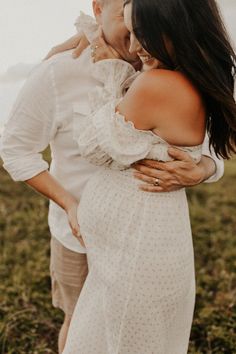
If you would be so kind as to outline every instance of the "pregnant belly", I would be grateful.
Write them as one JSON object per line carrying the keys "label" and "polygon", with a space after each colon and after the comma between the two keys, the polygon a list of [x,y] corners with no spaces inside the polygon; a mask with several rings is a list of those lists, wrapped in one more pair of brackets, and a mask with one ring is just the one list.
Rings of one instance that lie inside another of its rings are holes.
{"label": "pregnant belly", "polygon": [[[159,282],[165,279],[167,285],[169,277],[178,278],[181,288],[193,277],[194,269],[193,250],[188,208],[184,191],[158,194],[146,193],[138,190],[129,174],[124,175],[120,172],[108,171],[104,170],[93,176],[89,181],[83,193],[78,211],[78,217],[81,230],[88,252],[89,263],[96,271],[96,276],[107,284],[114,284],[118,278],[113,274],[118,274],[122,264],[126,270],[131,268],[138,260],[142,259],[141,270],[144,266],[148,274],[150,269],[154,270]],[[109,272],[103,271],[109,268]]]}
{"label": "pregnant belly", "polygon": [[179,244],[190,246],[192,241],[188,207],[184,190],[176,192],[156,194],[145,192],[138,190],[137,183],[130,171],[125,172],[115,171],[104,169],[92,177],[88,182],[83,192],[78,211],[78,218],[82,234],[89,242],[89,238],[103,239],[108,237],[116,243],[125,234],[127,238],[132,234],[142,233],[146,235],[154,234],[161,244],[170,245],[177,248]]}

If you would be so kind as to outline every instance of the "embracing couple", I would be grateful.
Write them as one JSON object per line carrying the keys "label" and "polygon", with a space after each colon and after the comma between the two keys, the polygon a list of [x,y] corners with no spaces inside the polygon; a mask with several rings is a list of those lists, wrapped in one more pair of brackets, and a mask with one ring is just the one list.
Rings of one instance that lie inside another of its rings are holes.
{"label": "embracing couple", "polygon": [[[73,59],[71,51],[58,54],[38,66],[27,81],[17,100],[3,134],[1,154],[6,168],[15,181],[24,181],[50,199],[49,222],[51,234],[51,270],[53,305],[64,310],[65,318],[59,337],[59,352],[66,354],[187,354],[194,308],[195,290],[194,257],[188,207],[184,187],[217,180],[223,175],[223,161],[217,157],[227,158],[235,151],[236,135],[236,108],[233,96],[236,57],[230,44],[214,0],[131,0],[94,0],[93,5],[96,22],[83,14],[78,20],[79,34],[54,51],[75,48],[82,53],[77,60]],[[41,153],[50,143],[52,154],[50,170]]]}

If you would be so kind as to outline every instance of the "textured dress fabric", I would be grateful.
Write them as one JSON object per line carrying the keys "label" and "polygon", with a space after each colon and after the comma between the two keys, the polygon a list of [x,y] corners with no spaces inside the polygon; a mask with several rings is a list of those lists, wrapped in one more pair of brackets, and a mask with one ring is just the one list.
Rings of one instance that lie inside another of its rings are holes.
{"label": "textured dress fabric", "polygon": [[[134,179],[131,164],[143,158],[165,161],[171,160],[167,152],[169,144],[151,131],[138,130],[120,114],[116,112],[115,108],[123,93],[120,87],[120,77],[124,78],[127,68],[118,60],[116,64],[106,61],[96,65],[94,74],[104,78],[104,87],[91,94],[91,114],[85,114],[75,105],[74,134],[78,143],[80,154],[92,163],[104,166],[90,178],[83,193],[78,210],[78,219],[87,250],[89,273],[81,293],[72,318],[64,354],[187,354],[195,300],[195,281],[193,248],[188,206],[184,189],[174,192],[154,194],[140,191],[138,187],[139,182]],[[201,158],[201,145],[193,147],[180,147],[191,155],[197,162]]]}

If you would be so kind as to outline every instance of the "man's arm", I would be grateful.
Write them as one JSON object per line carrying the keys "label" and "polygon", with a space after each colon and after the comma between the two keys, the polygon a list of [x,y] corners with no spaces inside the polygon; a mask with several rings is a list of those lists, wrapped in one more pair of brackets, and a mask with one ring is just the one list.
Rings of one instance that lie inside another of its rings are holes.
{"label": "man's arm", "polygon": [[17,99],[3,133],[1,144],[1,155],[3,162],[3,166],[15,181],[23,181],[40,193],[52,200],[64,209],[68,216],[69,223],[75,236],[79,235],[79,226],[77,220],[77,213],[78,201],[68,192],[63,187],[48,171],[48,163],[42,159],[42,152],[48,146],[56,131],[57,127],[56,95],[54,83],[54,77],[53,68],[51,64],[44,62],[34,71],[25,84]]}
{"label": "man's arm", "polygon": [[14,106],[1,138],[1,147],[0,152],[4,165],[4,167],[15,181],[24,181],[36,190],[48,198],[53,200],[67,212],[69,221],[72,226],[73,231],[77,236],[79,229],[76,216],[76,210],[78,203],[50,174],[48,171],[48,163],[42,158],[42,153],[49,144],[54,135],[57,128],[56,94],[54,84],[53,70],[52,65],[45,62],[40,65],[32,74],[27,81],[20,93]]}
{"label": "man's arm", "polygon": [[[142,190],[152,192],[165,192],[177,190],[186,187],[191,187],[199,184],[203,182],[209,183],[218,181],[223,176],[224,170],[224,162],[216,157],[215,153],[209,151],[209,138],[206,136],[203,146],[201,161],[197,164],[187,153],[175,148],[169,148],[169,154],[175,160],[170,162],[161,162],[146,160],[142,161],[133,167],[137,170],[133,175],[143,183],[139,186]],[[155,186],[153,185],[156,179],[158,180],[159,186]]]}
{"label": "man's arm", "polygon": [[48,169],[48,163],[44,161],[41,152],[45,150],[49,144],[53,132],[55,120],[55,95],[53,86],[51,69],[50,65],[42,64],[35,69],[26,82],[23,88],[17,98],[4,129],[1,140],[1,156],[4,163],[3,167],[8,171],[14,181],[24,181]]}
{"label": "man's arm", "polygon": [[54,202],[62,208],[64,209],[67,214],[69,224],[71,228],[73,234],[80,242],[83,247],[85,247],[85,245],[82,238],[81,239],[80,231],[77,219],[78,201],[66,190],[64,188],[48,171],[43,171],[43,172],[25,181],[26,183],[38,192]]}

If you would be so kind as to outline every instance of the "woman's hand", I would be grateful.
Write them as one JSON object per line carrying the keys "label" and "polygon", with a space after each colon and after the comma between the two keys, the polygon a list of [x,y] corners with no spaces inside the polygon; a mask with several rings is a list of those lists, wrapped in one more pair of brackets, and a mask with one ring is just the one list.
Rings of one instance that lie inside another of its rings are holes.
{"label": "woman's hand", "polygon": [[52,48],[45,58],[44,60],[46,60],[59,53],[69,50],[74,49],[74,51],[72,53],[73,58],[77,58],[80,56],[84,49],[86,49],[89,45],[90,44],[85,35],[81,34],[77,34],[75,35],[64,42]]}
{"label": "woman's hand", "polygon": [[82,246],[85,247],[85,245],[82,237],[80,233],[80,227],[79,227],[77,214],[79,203],[75,200],[72,201],[71,200],[65,208],[65,210],[67,214],[69,224],[73,234],[79,241]]}
{"label": "woman's hand", "polygon": [[91,53],[92,59],[94,63],[105,59],[122,59],[122,58],[119,53],[106,42],[103,36],[103,33],[101,28],[100,27],[98,36],[91,44]]}

